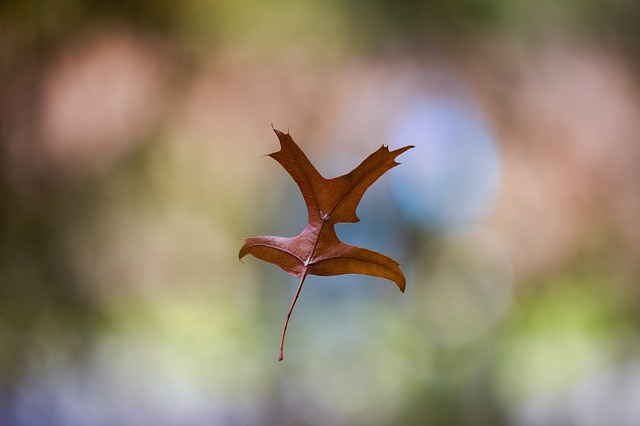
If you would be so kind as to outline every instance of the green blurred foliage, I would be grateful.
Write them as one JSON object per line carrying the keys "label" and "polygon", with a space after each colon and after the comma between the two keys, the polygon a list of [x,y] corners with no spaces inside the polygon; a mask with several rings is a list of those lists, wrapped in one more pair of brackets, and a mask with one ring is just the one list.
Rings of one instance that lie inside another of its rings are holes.
{"label": "green blurred foliage", "polygon": [[539,37],[552,28],[569,28],[588,35],[607,38],[630,47],[637,34],[640,9],[636,2],[626,0],[550,1],[541,2],[493,0],[485,1],[473,0],[433,1],[411,0],[335,1],[305,0],[301,1],[281,0],[267,2],[255,0],[239,2],[224,1],[188,0],[182,2],[117,0],[108,3],[91,0],[59,0],[55,2],[6,0],[0,4],[0,21],[3,33],[8,39],[4,44],[18,48],[43,48],[96,24],[104,25],[123,24],[147,31],[211,45],[227,40],[244,43],[243,48],[282,50],[296,45],[320,49],[329,45],[331,50],[371,48],[385,44],[388,40],[397,40],[420,47],[436,36],[439,42],[448,40],[468,40],[483,34],[501,34],[511,37]]}

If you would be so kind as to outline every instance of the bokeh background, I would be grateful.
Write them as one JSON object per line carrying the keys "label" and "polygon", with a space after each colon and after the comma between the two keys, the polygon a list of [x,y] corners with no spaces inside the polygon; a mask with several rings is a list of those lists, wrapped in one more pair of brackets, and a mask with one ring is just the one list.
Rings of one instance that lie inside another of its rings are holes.
{"label": "bokeh background", "polygon": [[[4,426],[405,425],[630,426],[640,424],[640,59],[640,3],[633,0],[541,1],[410,0],[180,1],[7,0],[0,3],[0,424]],[[278,339],[297,281],[277,268],[248,257],[243,265],[236,257],[244,236],[297,234],[305,224],[305,208],[296,186],[276,162],[262,156],[279,148],[270,125],[289,131],[325,176],[344,174],[381,145],[417,145],[366,193],[358,211],[361,223],[337,226],[344,241],[377,250],[398,259],[409,283],[403,295],[388,281],[365,276],[309,277],[291,320],[283,363],[277,361]]]}

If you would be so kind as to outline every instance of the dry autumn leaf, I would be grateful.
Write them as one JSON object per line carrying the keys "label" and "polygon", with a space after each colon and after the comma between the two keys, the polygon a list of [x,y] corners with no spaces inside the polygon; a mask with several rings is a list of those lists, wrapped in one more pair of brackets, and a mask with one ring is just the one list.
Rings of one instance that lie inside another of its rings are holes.
{"label": "dry autumn leaf", "polygon": [[280,343],[280,360],[282,360],[284,340],[290,317],[307,275],[331,276],[345,274],[362,274],[389,279],[397,284],[400,290],[404,292],[406,280],[399,267],[398,262],[377,252],[347,244],[339,240],[334,229],[335,223],[354,223],[360,221],[356,215],[356,209],[365,191],[385,172],[398,165],[395,158],[414,146],[408,146],[391,151],[384,145],[369,156],[351,172],[335,178],[327,179],[322,176],[290,136],[274,128],[281,145],[281,150],[269,155],[281,164],[292,177],[300,189],[305,201],[308,212],[308,224],[299,236],[290,238],[271,236],[265,236],[248,238],[239,253],[240,260],[249,253],[259,259],[277,265],[292,276],[301,278],[285,322]]}

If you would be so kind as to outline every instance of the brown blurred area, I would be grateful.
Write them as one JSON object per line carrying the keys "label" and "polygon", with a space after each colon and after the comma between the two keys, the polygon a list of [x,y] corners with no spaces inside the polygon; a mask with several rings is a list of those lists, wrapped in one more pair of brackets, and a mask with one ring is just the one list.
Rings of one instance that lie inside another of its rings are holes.
{"label": "brown blurred area", "polygon": [[[118,1],[105,5],[86,0],[51,2],[0,2],[0,424],[15,425],[372,425],[636,425],[640,418],[640,252],[640,69],[636,50],[640,8],[630,1],[561,1],[553,4],[492,1],[278,1],[270,3],[189,0],[178,4]],[[236,260],[243,236],[296,233],[303,227],[305,213],[295,187],[275,163],[260,157],[278,148],[270,125],[289,131],[324,175],[345,173],[381,144],[418,146],[366,196],[358,212],[364,223],[343,228],[346,240],[401,258],[409,286],[402,296],[387,283],[366,277],[315,278],[306,285],[292,320],[284,364],[276,361],[277,338],[293,291],[291,278],[274,266]]]}

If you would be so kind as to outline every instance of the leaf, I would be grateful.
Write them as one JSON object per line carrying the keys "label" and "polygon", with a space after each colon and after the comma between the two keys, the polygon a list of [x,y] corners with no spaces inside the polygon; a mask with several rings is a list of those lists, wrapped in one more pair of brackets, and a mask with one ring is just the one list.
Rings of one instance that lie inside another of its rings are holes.
{"label": "leaf", "polygon": [[249,253],[259,259],[277,265],[292,276],[301,278],[285,322],[280,343],[280,362],[283,358],[283,348],[286,331],[290,317],[305,279],[307,275],[331,276],[345,274],[361,274],[385,278],[396,283],[400,290],[404,292],[406,281],[396,261],[377,252],[347,244],[339,240],[334,229],[335,223],[354,223],[360,221],[356,214],[356,209],[365,191],[385,172],[398,165],[395,158],[414,146],[408,146],[392,151],[383,146],[366,158],[362,163],[349,173],[332,179],[327,179],[322,176],[290,136],[274,128],[282,149],[269,155],[281,164],[297,184],[304,198],[308,213],[308,223],[302,233],[295,237],[289,238],[273,236],[265,236],[248,238],[239,253],[240,260]]}

